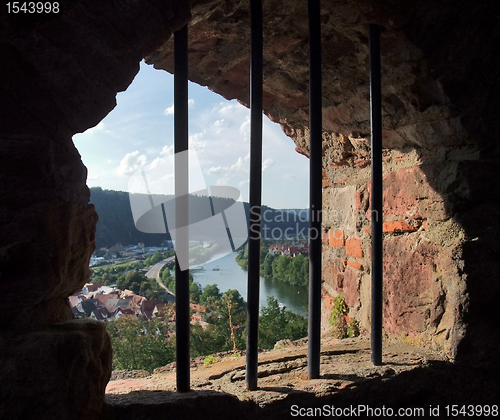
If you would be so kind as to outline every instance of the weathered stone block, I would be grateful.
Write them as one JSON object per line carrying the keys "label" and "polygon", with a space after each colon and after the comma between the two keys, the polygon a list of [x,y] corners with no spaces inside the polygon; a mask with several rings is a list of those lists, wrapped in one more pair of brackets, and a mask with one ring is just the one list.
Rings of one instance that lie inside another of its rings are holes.
{"label": "weathered stone block", "polygon": [[343,247],[345,243],[344,240],[344,234],[342,229],[330,229],[328,233],[329,245],[332,247],[339,248]]}
{"label": "weathered stone block", "polygon": [[357,258],[363,258],[363,252],[360,239],[356,237],[349,237],[346,241],[346,246],[345,250],[347,255],[350,256]]}
{"label": "weathered stone block", "polygon": [[[73,318],[66,299],[87,281],[90,273],[88,263],[94,248],[95,227],[98,218],[93,205],[88,205],[89,191],[85,184],[86,169],[83,165],[70,137],[51,139],[44,136],[25,136],[17,138],[3,136],[2,141],[2,158],[8,161],[8,165],[3,165],[0,177],[1,190],[0,211],[0,281],[2,289],[0,296],[0,327],[7,329],[27,331]],[[35,163],[26,165],[27,160]]]}
{"label": "weathered stone block", "polygon": [[404,221],[393,221],[391,222],[384,222],[383,225],[383,232],[413,232],[417,230],[418,229],[412,226],[408,223]]}
{"label": "weathered stone block", "polygon": [[98,419],[104,400],[105,388],[111,374],[112,351],[111,343],[104,324],[92,321],[83,321],[75,320],[53,325],[41,331],[25,334],[3,341],[0,347],[1,362],[0,367],[1,387],[0,414],[2,418],[12,419],[71,420],[69,419],[92,420]]}
{"label": "weathered stone block", "polygon": [[353,186],[348,186],[344,187],[330,188],[323,194],[323,225],[335,229],[342,229],[346,235],[350,235],[356,230],[357,216],[355,198],[356,188]]}
{"label": "weathered stone block", "polygon": [[357,270],[363,270],[363,266],[362,264],[351,261],[347,261],[347,265],[351,267],[356,269]]}
{"label": "weathered stone block", "polygon": [[354,307],[358,303],[359,297],[359,279],[357,274],[349,268],[345,270],[344,277],[344,282],[343,293],[346,304],[349,307]]}
{"label": "weathered stone block", "polygon": [[[448,286],[442,282],[448,283],[452,281],[452,263],[446,258],[447,263],[443,262],[438,248],[428,241],[408,236],[397,236],[384,240],[384,327],[390,332],[396,334],[422,334],[428,338],[435,332],[437,327],[441,330],[448,330],[453,328],[453,324],[441,323],[444,313],[449,310],[453,312],[453,308],[448,308],[446,292]],[[445,270],[446,274],[442,278],[437,270]],[[453,319],[452,323],[460,323],[460,319]]]}
{"label": "weathered stone block", "polygon": [[345,265],[342,259],[338,258],[334,258],[333,262],[323,260],[322,267],[322,278],[325,283],[332,291],[334,290],[341,294],[343,285],[343,274],[345,269]]}
{"label": "weathered stone block", "polygon": [[[384,187],[383,198],[384,202],[383,207],[383,216],[384,220],[393,217],[412,219],[426,219],[431,218],[435,220],[442,221],[446,220],[449,216],[445,205],[445,201],[442,195],[456,179],[457,175],[456,168],[457,164],[453,163],[452,164],[442,165],[437,169],[432,169],[429,167],[416,166],[393,171],[384,177],[383,183]],[[427,174],[425,174],[431,170],[435,176],[434,185],[430,186]],[[368,181],[367,186],[368,191],[371,191],[371,185]],[[371,220],[371,214],[367,211],[366,217]]]}

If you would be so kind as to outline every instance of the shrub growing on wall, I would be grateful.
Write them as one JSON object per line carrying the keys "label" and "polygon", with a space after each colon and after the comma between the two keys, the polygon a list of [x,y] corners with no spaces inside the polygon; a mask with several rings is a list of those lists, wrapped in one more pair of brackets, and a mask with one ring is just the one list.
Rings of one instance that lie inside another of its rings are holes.
{"label": "shrub growing on wall", "polygon": [[359,329],[359,325],[358,321],[353,318],[348,319],[348,308],[345,302],[345,300],[342,294],[340,294],[334,299],[332,311],[330,317],[330,322],[332,326],[332,335],[336,338],[340,339],[356,337],[360,335]]}

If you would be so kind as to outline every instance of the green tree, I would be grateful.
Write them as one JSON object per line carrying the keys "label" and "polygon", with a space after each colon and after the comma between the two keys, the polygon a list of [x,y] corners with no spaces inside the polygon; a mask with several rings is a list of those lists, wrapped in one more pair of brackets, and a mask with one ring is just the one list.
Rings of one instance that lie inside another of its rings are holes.
{"label": "green tree", "polygon": [[248,268],[248,242],[246,245],[240,248],[236,257],[236,262],[245,270],[249,269]]}
{"label": "green tree", "polygon": [[117,276],[116,287],[121,290],[125,290],[126,289],[125,285],[126,283],[125,276],[123,275],[119,275]]}
{"label": "green tree", "polygon": [[198,325],[193,327],[191,331],[192,354],[201,355],[206,355],[214,352],[225,351],[244,348],[245,340],[246,303],[237,290],[229,290],[222,294],[216,285],[208,285],[204,287],[200,297],[200,303],[205,307],[206,313],[205,319],[208,325],[205,329]]}
{"label": "green tree", "polygon": [[163,283],[165,284],[165,282],[170,282],[172,278],[172,277],[171,273],[168,267],[164,267],[164,268],[161,273],[161,278]]}
{"label": "green tree", "polygon": [[288,269],[291,260],[292,259],[288,257],[283,255],[277,258],[272,264],[273,278],[275,278],[285,282],[289,282],[288,275],[289,274]]}
{"label": "green tree", "polygon": [[288,272],[287,276],[290,284],[294,285],[307,286],[306,280],[303,275],[303,268],[305,257],[301,255],[297,255],[297,256],[293,258],[292,257],[288,267]]}
{"label": "green tree", "polygon": [[307,336],[307,319],[290,311],[279,307],[278,301],[270,295],[267,300],[267,306],[261,309],[261,315],[259,321],[259,346],[268,349],[272,349],[277,341],[284,339],[296,340]]}
{"label": "green tree", "polygon": [[264,277],[272,277],[273,274],[272,267],[273,262],[278,258],[277,256],[273,254],[267,253],[267,254],[264,258],[261,263],[261,275]]}
{"label": "green tree", "polygon": [[191,357],[205,356],[211,354],[219,352],[223,345],[223,337],[217,334],[216,327],[213,325],[208,325],[208,327],[204,328],[198,323],[191,326],[190,335],[190,343]]}
{"label": "green tree", "polygon": [[163,258],[161,253],[160,251],[156,251],[151,257],[151,265],[157,264],[158,262],[162,261]]}
{"label": "green tree", "polygon": [[174,342],[170,337],[171,333],[168,324],[157,318],[154,318],[150,321],[143,321],[133,318],[121,318],[108,323],[107,324],[108,331],[111,338],[113,350],[113,369],[126,369],[130,370],[139,369],[143,369],[151,372],[156,368],[170,363],[175,360],[175,353]]}
{"label": "green tree", "polygon": [[303,284],[304,286],[308,286],[309,282],[309,258],[304,257],[303,262],[302,260],[301,274],[303,279]]}
{"label": "green tree", "polygon": [[140,286],[139,295],[144,296],[149,292],[152,290],[152,285],[150,281],[142,281],[142,282]]}
{"label": "green tree", "polygon": [[211,284],[204,286],[202,292],[200,296],[200,304],[205,305],[207,308],[213,304],[218,300],[219,300],[223,297],[222,296],[218,287],[216,284]]}
{"label": "green tree", "polygon": [[269,246],[269,242],[265,240],[263,240],[261,241],[260,254],[260,261],[262,262],[268,254]]}
{"label": "green tree", "polygon": [[146,291],[144,295],[147,299],[152,300],[161,299],[162,295],[160,292],[161,291],[149,289],[150,290]]}
{"label": "green tree", "polygon": [[189,294],[190,292],[190,299],[192,303],[198,304],[200,300],[201,292],[200,288],[199,288],[198,284],[191,280],[190,283]]}
{"label": "green tree", "polygon": [[234,289],[230,289],[223,294],[220,299],[212,300],[207,309],[210,313],[206,320],[216,327],[215,333],[223,343],[223,345],[220,351],[224,351],[233,350],[235,346],[240,348],[244,346],[243,332],[246,320],[246,303],[238,291]]}
{"label": "green tree", "polygon": [[130,271],[125,275],[118,275],[116,282],[116,287],[121,290],[132,290],[136,294],[140,295],[145,296],[148,292],[156,289],[156,284],[154,283],[144,275],[136,271]]}
{"label": "green tree", "polygon": [[125,280],[128,284],[133,283],[141,283],[146,277],[143,275],[135,271],[129,271],[125,276]]}

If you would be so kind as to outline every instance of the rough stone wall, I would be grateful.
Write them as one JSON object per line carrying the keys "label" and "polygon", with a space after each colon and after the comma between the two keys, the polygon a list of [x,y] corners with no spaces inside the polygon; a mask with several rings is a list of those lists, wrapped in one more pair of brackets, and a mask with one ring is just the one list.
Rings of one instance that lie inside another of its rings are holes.
{"label": "rough stone wall", "polygon": [[[73,321],[67,298],[85,284],[89,276],[88,262],[95,246],[94,239],[97,215],[93,206],[88,204],[90,196],[86,183],[87,172],[72,141],[72,135],[95,125],[114,107],[116,92],[125,90],[138,72],[140,60],[167,40],[173,31],[185,24],[190,17],[188,5],[181,1],[89,1],[61,2],[60,13],[33,15],[0,13],[0,92],[1,98],[0,131],[0,326],[2,333],[0,340],[0,418],[89,419],[99,415],[111,369],[111,345],[104,326],[98,323]],[[46,410],[33,410],[31,403],[38,407],[46,406]]]}
{"label": "rough stone wall", "polygon": [[[384,329],[388,333],[442,350],[451,357],[455,356],[457,346],[465,333],[463,313],[467,305],[466,280],[461,246],[467,237],[465,230],[446,209],[445,197],[453,184],[455,194],[467,194],[466,188],[457,177],[457,162],[430,162],[421,158],[414,151],[409,153],[394,152],[386,153],[384,164],[384,206],[383,210],[384,254]],[[361,327],[370,330],[370,258],[371,232],[369,202],[370,186],[369,182],[370,170],[368,166],[364,168],[339,167],[333,170],[335,177],[333,185],[328,185],[324,190],[324,243],[323,274],[325,295],[324,304],[331,307],[330,299],[326,297],[342,293],[350,310],[350,316],[360,321]],[[352,172],[356,172],[357,184],[346,185]],[[428,176],[441,181],[438,187],[429,184]],[[322,323],[328,327],[329,321],[326,315]],[[335,182],[339,177],[342,182]]]}
{"label": "rough stone wall", "polygon": [[[498,50],[500,36],[493,16],[498,16],[498,4],[491,2],[462,2],[456,6],[449,2],[413,1],[402,3],[392,1],[374,2],[352,1],[322,3],[323,107],[323,207],[324,229],[323,262],[323,306],[328,309],[337,293],[344,294],[352,317],[359,320],[363,329],[370,329],[370,218],[369,207],[370,153],[368,23],[378,23],[385,27],[381,40],[384,167],[384,328],[387,333],[439,349],[453,359],[471,321],[475,318],[480,329],[488,318],[471,304],[499,295],[496,258],[490,246],[491,235],[500,232],[493,205],[499,194],[491,191],[489,198],[478,192],[477,180],[499,179],[490,166],[498,154],[498,120],[493,116],[499,107],[491,95],[498,92],[498,71],[492,51]],[[306,1],[264,1],[264,109],[267,116],[282,126],[284,132],[294,140],[297,152],[308,156],[308,37]],[[190,79],[230,99],[236,98],[245,105],[249,103],[249,0],[194,2],[189,30]],[[146,59],[157,68],[173,72],[172,43],[167,43]],[[472,208],[487,215],[490,226],[487,230],[470,213]],[[329,329],[329,310],[324,310],[323,328]],[[486,265],[489,278],[477,275]],[[490,308],[489,316],[498,317]]]}

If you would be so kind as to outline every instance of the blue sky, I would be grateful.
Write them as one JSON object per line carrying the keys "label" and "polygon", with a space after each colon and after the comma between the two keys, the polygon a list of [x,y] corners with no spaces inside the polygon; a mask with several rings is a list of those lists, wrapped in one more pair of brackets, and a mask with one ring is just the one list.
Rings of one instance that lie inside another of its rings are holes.
{"label": "blue sky", "polygon": [[[131,175],[140,168],[173,153],[173,76],[164,71],[159,71],[142,62],[140,71],[126,92],[118,93],[116,108],[95,127],[73,137],[74,142],[88,170],[88,185],[128,192],[128,182]],[[195,150],[207,185],[226,185],[238,188],[241,192],[243,201],[248,201],[249,175],[249,137],[250,129],[249,110],[234,100],[228,101],[204,87],[189,83],[189,147]],[[275,208],[308,208],[308,175],[309,159],[295,152],[293,141],[282,133],[281,127],[264,116],[263,147],[263,192],[262,203]]]}

